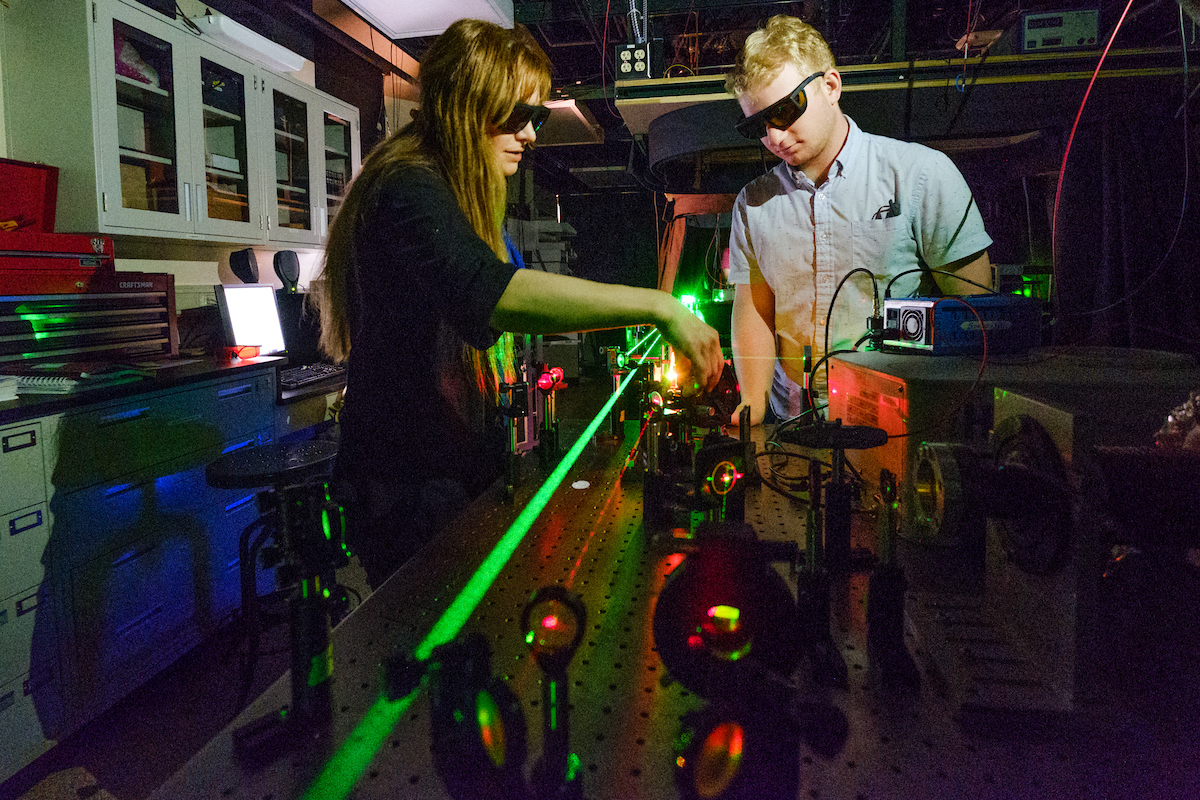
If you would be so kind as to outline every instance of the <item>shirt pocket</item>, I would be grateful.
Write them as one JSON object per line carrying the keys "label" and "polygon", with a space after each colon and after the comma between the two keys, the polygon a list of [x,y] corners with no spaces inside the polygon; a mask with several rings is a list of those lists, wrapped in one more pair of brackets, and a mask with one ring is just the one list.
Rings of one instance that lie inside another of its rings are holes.
{"label": "shirt pocket", "polygon": [[895,217],[857,221],[851,224],[851,233],[852,269],[861,268],[869,271],[876,275],[893,274],[900,269],[908,267],[916,268],[915,259],[909,259],[912,263],[906,263],[904,256],[904,242],[907,237],[907,219],[900,215]]}

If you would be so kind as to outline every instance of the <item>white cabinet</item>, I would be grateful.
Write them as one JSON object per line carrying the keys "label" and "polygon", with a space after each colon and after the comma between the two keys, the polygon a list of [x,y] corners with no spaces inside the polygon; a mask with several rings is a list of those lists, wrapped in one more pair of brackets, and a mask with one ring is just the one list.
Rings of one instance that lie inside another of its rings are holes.
{"label": "white cabinet", "polygon": [[[43,555],[47,547],[50,526],[47,511],[47,490],[43,459],[45,444],[42,425],[36,420],[0,428],[0,616],[0,743],[0,782],[53,746],[55,734],[61,723],[61,698],[55,630],[55,612],[50,603],[45,603]],[[36,641],[48,645],[35,646],[35,633],[52,632]]]}
{"label": "white cabinet", "polygon": [[[57,230],[174,237],[257,244],[318,245],[323,238],[330,200],[328,174],[352,175],[360,159],[357,110],[304,84],[233,55],[174,20],[120,0],[41,0],[14,6],[6,29],[4,87],[11,157],[60,166]],[[335,153],[326,147],[326,117],[344,120],[349,137]]]}
{"label": "white cabinet", "polygon": [[[205,467],[226,452],[272,442],[276,391],[273,363],[193,383],[72,408],[63,412],[0,426],[0,686],[0,784],[68,734],[93,719],[224,623],[241,603],[239,535],[258,515],[255,489],[226,490],[207,486]],[[255,569],[260,593],[274,589],[272,573]]]}

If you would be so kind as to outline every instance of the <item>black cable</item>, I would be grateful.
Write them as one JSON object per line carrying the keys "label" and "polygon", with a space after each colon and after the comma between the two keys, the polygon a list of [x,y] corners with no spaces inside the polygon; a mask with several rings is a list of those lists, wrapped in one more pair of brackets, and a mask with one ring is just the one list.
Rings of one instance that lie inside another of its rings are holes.
{"label": "black cable", "polygon": [[822,364],[826,363],[832,356],[857,352],[857,345],[862,343],[866,338],[869,338],[870,334],[865,334],[858,342],[854,348],[841,349],[826,353],[817,361],[811,369],[809,375],[810,386],[813,378],[820,368]]}
{"label": "black cable", "polygon": [[964,283],[986,290],[990,294],[995,295],[1002,294],[993,288],[977,283],[959,275],[956,273],[938,269],[915,268],[908,270],[902,271],[891,278],[885,288],[884,299],[890,299],[891,287],[897,279],[906,275],[921,272],[928,272],[932,274],[943,274],[954,278]]}
{"label": "black cable", "polygon": [[[827,311],[825,321],[823,352],[828,354],[829,348],[829,327],[832,311],[839,293],[845,282],[857,272],[864,272],[871,278],[873,293],[873,308],[877,310],[879,306],[878,284],[875,275],[865,268],[858,267],[850,270],[839,282],[831,298]],[[810,374],[809,383],[810,388],[816,372],[815,368]],[[810,407],[812,404],[811,393],[808,399]],[[828,383],[829,377],[827,371],[826,382]]]}
{"label": "black cable", "polygon": [[950,297],[937,300],[941,303],[943,299],[952,300],[964,304],[975,316],[979,323],[983,344],[983,355],[980,361],[980,366],[975,379],[971,386],[963,396],[959,403],[943,415],[941,420],[930,427],[898,434],[888,434],[889,440],[918,435],[923,436],[931,431],[938,430],[942,424],[953,419],[956,414],[965,407],[980,385],[988,363],[988,334],[982,318],[976,309],[964,300],[956,297]]}
{"label": "black cable", "polygon": [[197,24],[184,13],[176,1],[175,6],[177,17],[182,19],[186,26],[195,34],[199,36],[204,34]]}
{"label": "black cable", "polygon": [[1186,216],[1188,190],[1190,181],[1190,160],[1189,123],[1187,107],[1189,98],[1188,85],[1188,60],[1186,32],[1183,17],[1182,4],[1179,8],[1179,18],[1183,60],[1184,103],[1176,113],[1177,118],[1182,111],[1183,121],[1182,132],[1184,180],[1179,218],[1173,237],[1159,263],[1139,285],[1114,302],[1101,308],[1084,312],[1075,312],[1066,316],[1072,317],[1091,316],[1111,310],[1125,303],[1144,290],[1166,265],[1168,257],[1175,247]]}

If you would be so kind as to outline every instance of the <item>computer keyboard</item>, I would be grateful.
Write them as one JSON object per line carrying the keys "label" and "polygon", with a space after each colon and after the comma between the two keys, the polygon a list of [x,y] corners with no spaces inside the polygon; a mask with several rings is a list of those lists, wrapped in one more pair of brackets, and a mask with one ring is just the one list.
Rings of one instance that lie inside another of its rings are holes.
{"label": "computer keyboard", "polygon": [[281,389],[286,390],[292,390],[334,377],[343,375],[347,369],[343,366],[318,363],[304,366],[284,368],[279,371],[278,382]]}

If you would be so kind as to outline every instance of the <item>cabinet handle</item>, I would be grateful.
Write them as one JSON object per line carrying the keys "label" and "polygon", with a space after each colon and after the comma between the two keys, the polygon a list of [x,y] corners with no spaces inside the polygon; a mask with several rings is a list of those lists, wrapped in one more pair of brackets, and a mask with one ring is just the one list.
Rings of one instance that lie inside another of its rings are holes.
{"label": "cabinet handle", "polygon": [[151,481],[145,481],[136,483],[124,483],[109,487],[104,492],[104,498],[107,499],[133,491],[140,490],[149,485]]}
{"label": "cabinet handle", "polygon": [[36,444],[36,431],[31,429],[3,437],[1,449],[3,453],[7,453],[35,446]]}
{"label": "cabinet handle", "polygon": [[253,389],[253,383],[249,383],[218,390],[218,400],[250,393]]}
{"label": "cabinet handle", "polygon": [[183,193],[184,207],[185,221],[191,222],[191,187],[190,183],[183,183]]}
{"label": "cabinet handle", "polygon": [[257,496],[255,493],[241,498],[228,504],[224,508],[225,513],[231,513],[236,511],[255,501]]}
{"label": "cabinet handle", "polygon": [[132,548],[121,555],[111,562],[111,567],[115,568],[129,562],[137,559],[149,553],[154,550],[156,545],[152,544],[141,549]]}
{"label": "cabinet handle", "polygon": [[35,610],[38,605],[38,595],[36,592],[24,598],[18,600],[15,605],[16,611],[16,616],[20,617]]}
{"label": "cabinet handle", "polygon": [[0,696],[0,712],[5,711],[15,705],[15,691],[10,691],[5,694]]}
{"label": "cabinet handle", "polygon": [[133,629],[141,625],[164,610],[164,608],[161,604],[148,610],[134,619],[117,629],[115,633],[116,637],[121,637]]}
{"label": "cabinet handle", "polygon": [[39,509],[30,513],[10,519],[9,524],[9,533],[13,536],[38,527],[42,525],[43,521],[42,511]]}
{"label": "cabinet handle", "polygon": [[99,426],[104,426],[123,423],[141,418],[145,414],[149,411],[150,407],[142,407],[138,408],[124,410],[100,417],[99,422]]}
{"label": "cabinet handle", "polygon": [[222,455],[224,455],[254,445],[257,441],[255,437],[253,437],[247,440],[230,445],[222,450]]}

